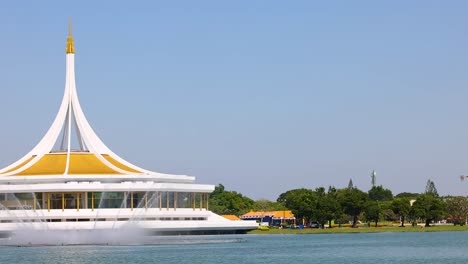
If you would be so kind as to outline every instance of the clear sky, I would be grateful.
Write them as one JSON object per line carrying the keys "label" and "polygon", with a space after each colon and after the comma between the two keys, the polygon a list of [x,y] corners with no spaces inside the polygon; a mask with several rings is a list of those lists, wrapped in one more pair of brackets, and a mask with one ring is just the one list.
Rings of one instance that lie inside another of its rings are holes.
{"label": "clear sky", "polygon": [[103,141],[118,154],[137,165],[159,172],[197,176],[197,183],[222,184],[249,197],[276,200],[279,194],[293,188],[328,186],[345,187],[351,177],[358,188],[367,191],[371,185],[371,170],[377,170],[377,183],[395,192],[423,192],[428,179],[433,179],[440,194],[468,195],[468,181],[461,182],[458,176],[468,172],[468,1],[420,1],[88,1],[4,1],[0,9],[0,167],[5,166],[24,155],[39,141],[53,121],[63,94],[65,74],[65,49],[68,16],[72,16],[76,53],[77,86],[82,106],[89,121]]}

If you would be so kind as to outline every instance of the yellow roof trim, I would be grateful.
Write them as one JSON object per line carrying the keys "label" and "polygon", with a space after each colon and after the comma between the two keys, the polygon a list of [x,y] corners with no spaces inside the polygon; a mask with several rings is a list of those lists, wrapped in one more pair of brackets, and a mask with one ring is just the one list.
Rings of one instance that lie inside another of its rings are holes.
{"label": "yellow roof trim", "polygon": [[116,160],[112,157],[107,154],[103,154],[102,156],[109,162],[113,165],[120,169],[130,172],[135,173],[143,173],[140,171],[136,170],[121,163]]}
{"label": "yellow roof trim", "polygon": [[14,171],[22,167],[28,163],[37,156],[35,155],[32,156],[20,164],[11,169],[6,171],[3,173],[1,174],[6,174],[10,172]]}
{"label": "yellow roof trim", "polygon": [[[68,174],[122,174],[110,168],[99,160],[94,154],[84,153],[70,153],[70,161]],[[47,154],[30,167],[16,174],[17,176],[36,175],[59,175],[64,173],[66,165],[67,153],[55,153],[53,154]]]}

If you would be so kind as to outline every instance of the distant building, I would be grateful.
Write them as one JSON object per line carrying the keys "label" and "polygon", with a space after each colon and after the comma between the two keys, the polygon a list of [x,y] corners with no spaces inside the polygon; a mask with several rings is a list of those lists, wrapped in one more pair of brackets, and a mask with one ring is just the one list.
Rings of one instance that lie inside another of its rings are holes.
{"label": "distant building", "polygon": [[296,219],[294,215],[290,210],[285,210],[287,211],[273,211],[259,212],[251,211],[241,216],[240,215],[240,219],[245,220],[255,220],[259,222],[268,222],[270,226],[276,226],[284,223],[287,221],[295,221]]}

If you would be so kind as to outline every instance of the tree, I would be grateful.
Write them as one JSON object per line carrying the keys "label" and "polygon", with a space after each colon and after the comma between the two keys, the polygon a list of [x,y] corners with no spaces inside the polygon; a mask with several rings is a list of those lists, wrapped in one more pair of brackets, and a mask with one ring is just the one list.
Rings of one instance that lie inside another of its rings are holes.
{"label": "tree", "polygon": [[354,187],[352,179],[350,178],[349,182],[348,183],[348,189],[353,189]]}
{"label": "tree", "polygon": [[400,193],[396,195],[395,194],[395,198],[408,198],[415,199],[420,195],[417,193],[403,192],[401,193]]}
{"label": "tree", "polygon": [[374,186],[370,189],[368,193],[369,195],[369,199],[375,201],[390,201],[393,199],[393,195],[391,191],[391,190],[382,188],[382,185],[378,185],[380,186]]}
{"label": "tree", "polygon": [[379,226],[378,225],[378,221],[382,218],[383,214],[383,211],[379,203],[380,202],[373,200],[375,201],[370,201],[366,202],[364,213],[366,221],[371,222],[371,221],[375,222],[375,227]]}
{"label": "tree", "polygon": [[429,179],[427,182],[425,192],[425,194],[430,194],[434,196],[435,197],[439,197],[437,190],[435,186],[435,183],[431,180]]}
{"label": "tree", "polygon": [[240,215],[245,213],[252,209],[254,201],[250,198],[246,197],[241,194],[234,191],[225,191],[224,185],[220,184],[214,188],[216,189],[209,195],[210,207],[211,211],[217,214],[227,214]]}
{"label": "tree", "polygon": [[349,215],[353,217],[353,227],[357,226],[358,217],[365,207],[368,198],[368,194],[356,188],[350,189],[343,189],[338,191],[337,196],[339,202],[344,212]]}
{"label": "tree", "polygon": [[324,203],[328,211],[332,212],[331,213],[327,215],[328,224],[331,229],[332,225],[331,223],[333,219],[337,219],[339,217],[343,215],[342,209],[337,199],[337,191],[335,187],[331,186],[330,186],[327,193]]}
{"label": "tree", "polygon": [[455,197],[450,197],[445,200],[446,204],[447,214],[451,217],[454,224],[454,225],[458,224],[462,225],[467,221],[468,213],[468,198],[466,197],[461,196],[457,196]]}
{"label": "tree", "polygon": [[408,198],[395,198],[392,202],[391,207],[392,211],[400,216],[401,225],[399,226],[404,227],[404,225],[405,217],[409,216],[409,215],[411,208],[410,199]]}
{"label": "tree", "polygon": [[317,199],[315,192],[309,189],[301,188],[303,189],[298,189],[290,190],[282,194],[278,197],[277,202],[284,204],[285,207],[291,210],[296,217],[296,219],[305,219],[310,220],[313,214],[313,209],[316,207]]}
{"label": "tree", "polygon": [[395,221],[400,221],[399,215],[395,214],[393,210],[391,208],[390,210],[391,202],[392,201],[387,201],[389,202],[382,202],[381,206],[383,211],[383,220],[388,221],[394,222]]}
{"label": "tree", "polygon": [[252,209],[255,211],[281,211],[286,209],[286,208],[282,203],[276,202],[271,201],[263,199],[259,199],[261,200],[256,200],[253,204]]}
{"label": "tree", "polygon": [[429,194],[424,194],[420,195],[414,203],[412,207],[415,217],[419,217],[425,220],[425,227],[429,227],[431,221],[436,221],[440,219],[444,216],[445,212],[445,205],[442,200],[435,197],[432,193],[427,193]]}
{"label": "tree", "polygon": [[336,191],[331,186],[327,194],[324,187],[318,187],[315,192],[317,197],[317,201],[315,210],[313,211],[313,215],[319,224],[320,224],[323,228],[328,220],[329,226],[331,228],[331,220],[335,219],[336,214],[339,210],[339,204],[337,200],[335,195]]}

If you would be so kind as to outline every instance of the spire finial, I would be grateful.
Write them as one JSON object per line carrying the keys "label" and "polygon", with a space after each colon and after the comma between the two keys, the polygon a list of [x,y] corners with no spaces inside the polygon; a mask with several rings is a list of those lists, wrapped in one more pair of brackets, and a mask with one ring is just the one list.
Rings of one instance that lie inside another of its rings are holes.
{"label": "spire finial", "polygon": [[72,26],[71,17],[69,17],[68,32],[67,42],[66,47],[66,53],[69,54],[74,54],[75,52],[74,44],[72,34]]}
{"label": "spire finial", "polygon": [[72,36],[72,19],[73,18],[69,17],[68,28],[68,32],[69,34],[67,35]]}

